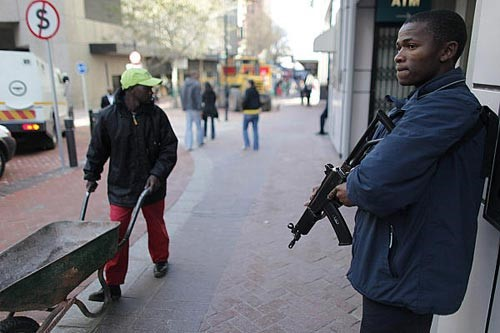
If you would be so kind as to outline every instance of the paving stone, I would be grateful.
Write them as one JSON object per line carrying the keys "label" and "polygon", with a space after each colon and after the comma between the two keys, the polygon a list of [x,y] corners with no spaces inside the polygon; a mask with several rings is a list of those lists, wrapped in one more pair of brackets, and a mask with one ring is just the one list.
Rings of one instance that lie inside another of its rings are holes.
{"label": "paving stone", "polygon": [[276,324],[272,326],[261,331],[260,333],[289,333],[287,332]]}
{"label": "paving stone", "polygon": [[224,322],[228,321],[233,318],[237,316],[238,316],[238,312],[237,312],[233,310],[224,310],[226,311],[218,312],[212,315],[205,319],[209,325],[209,326],[214,327],[219,325]]}
{"label": "paving stone", "polygon": [[254,324],[255,322],[248,319],[242,316],[237,316],[232,319],[228,322],[242,332],[245,333],[256,333],[260,331],[260,328]]}

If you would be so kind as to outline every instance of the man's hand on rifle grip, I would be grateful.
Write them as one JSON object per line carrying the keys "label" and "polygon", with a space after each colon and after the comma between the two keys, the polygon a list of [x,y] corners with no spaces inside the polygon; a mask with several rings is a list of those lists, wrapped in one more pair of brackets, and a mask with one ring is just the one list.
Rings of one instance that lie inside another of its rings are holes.
{"label": "man's hand on rifle grip", "polygon": [[309,199],[309,200],[304,203],[304,206],[308,206],[311,201],[315,195],[318,190],[320,186],[320,185],[313,187],[311,195]]}
{"label": "man's hand on rifle grip", "polygon": [[337,185],[328,195],[328,200],[332,200],[336,198],[345,206],[349,207],[354,206],[354,203],[348,198],[347,191],[346,183],[344,183]]}

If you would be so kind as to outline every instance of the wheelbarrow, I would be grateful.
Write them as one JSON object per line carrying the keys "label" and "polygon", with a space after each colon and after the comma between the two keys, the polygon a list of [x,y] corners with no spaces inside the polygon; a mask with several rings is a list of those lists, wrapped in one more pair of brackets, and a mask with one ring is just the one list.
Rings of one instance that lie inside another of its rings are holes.
{"label": "wheelbarrow", "polygon": [[[74,303],[86,317],[95,318],[102,314],[111,300],[111,294],[104,278],[104,264],[114,256],[122,245],[128,241],[144,199],[149,193],[149,187],[141,193],[132,213],[132,219],[123,238],[119,243],[119,222],[92,222],[84,221],[90,193],[86,192],[79,221],[62,221],[52,222],[0,253],[0,311],[9,313],[6,319],[0,321],[0,333],[23,332],[50,332]],[[96,271],[106,299],[96,312],[91,312],[84,303],[75,296],[69,297],[70,293],[92,274]],[[40,326],[34,319],[24,316],[14,316],[15,312],[34,311],[35,310],[51,312]]]}

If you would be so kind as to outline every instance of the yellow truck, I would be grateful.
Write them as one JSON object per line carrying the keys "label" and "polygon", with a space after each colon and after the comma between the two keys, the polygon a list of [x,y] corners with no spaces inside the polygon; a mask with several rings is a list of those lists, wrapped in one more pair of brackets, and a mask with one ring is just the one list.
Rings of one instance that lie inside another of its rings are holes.
{"label": "yellow truck", "polygon": [[261,97],[262,111],[271,111],[272,72],[272,68],[270,64],[262,63],[255,57],[236,56],[236,57],[228,59],[227,65],[221,66],[220,77],[220,84],[221,86],[230,88],[229,93],[229,100],[235,102],[229,103],[230,107],[232,104],[232,111],[237,111],[241,110],[242,97],[246,88],[246,82],[251,79],[255,82],[256,87]]}

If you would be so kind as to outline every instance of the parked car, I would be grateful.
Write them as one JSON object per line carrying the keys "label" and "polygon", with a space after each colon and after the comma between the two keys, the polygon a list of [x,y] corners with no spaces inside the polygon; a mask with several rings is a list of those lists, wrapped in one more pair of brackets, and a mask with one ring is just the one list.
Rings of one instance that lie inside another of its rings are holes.
{"label": "parked car", "polygon": [[10,131],[4,126],[0,124],[0,177],[2,176],[5,170],[6,164],[10,159],[14,156],[16,148],[16,140],[12,136]]}

